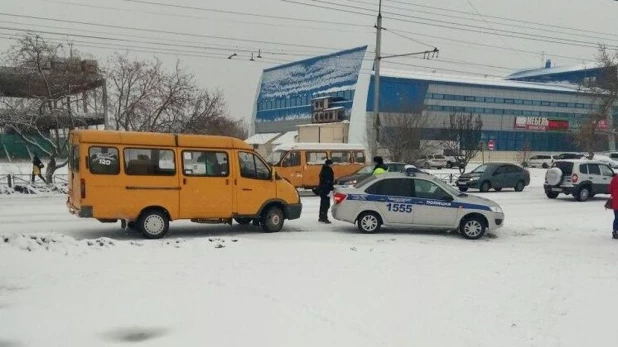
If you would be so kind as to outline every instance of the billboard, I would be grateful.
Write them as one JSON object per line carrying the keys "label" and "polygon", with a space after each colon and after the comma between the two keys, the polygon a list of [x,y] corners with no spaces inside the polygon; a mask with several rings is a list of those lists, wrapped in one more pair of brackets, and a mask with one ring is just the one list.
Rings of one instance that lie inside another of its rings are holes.
{"label": "billboard", "polygon": [[569,121],[562,119],[550,119],[546,117],[534,117],[516,116],[515,121],[514,128],[518,130],[541,131],[569,131]]}

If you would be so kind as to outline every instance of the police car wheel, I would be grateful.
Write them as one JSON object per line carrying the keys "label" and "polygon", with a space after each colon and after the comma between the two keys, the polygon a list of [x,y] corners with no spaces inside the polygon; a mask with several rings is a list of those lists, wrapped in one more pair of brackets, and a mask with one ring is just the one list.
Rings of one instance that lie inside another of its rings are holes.
{"label": "police car wheel", "polygon": [[450,169],[451,167],[452,169],[453,165],[451,162],[447,162],[446,167]]}
{"label": "police car wheel", "polygon": [[374,233],[378,232],[381,226],[382,222],[381,218],[377,213],[373,212],[364,212],[359,215],[357,221],[357,225],[359,230],[364,233]]}
{"label": "police car wheel", "polygon": [[277,232],[281,230],[283,226],[284,220],[284,215],[282,211],[279,207],[274,206],[267,209],[262,215],[260,223],[263,231],[268,233]]}
{"label": "police car wheel", "polygon": [[472,216],[462,220],[459,228],[460,232],[464,238],[474,240],[481,238],[485,233],[487,228],[485,222],[481,217]]}

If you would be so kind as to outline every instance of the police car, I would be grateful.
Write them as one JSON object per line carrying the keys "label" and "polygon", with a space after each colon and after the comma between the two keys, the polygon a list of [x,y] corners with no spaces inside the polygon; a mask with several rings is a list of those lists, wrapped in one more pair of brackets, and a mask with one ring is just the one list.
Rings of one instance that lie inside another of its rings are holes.
{"label": "police car", "polygon": [[402,226],[429,229],[458,230],[465,239],[479,239],[489,230],[497,229],[503,225],[504,215],[500,205],[488,199],[462,193],[432,175],[418,172],[416,173],[387,173],[365,179],[352,188],[337,188],[333,193],[334,204],[331,211],[335,219],[356,224],[362,233],[377,233],[382,225],[393,226]]}

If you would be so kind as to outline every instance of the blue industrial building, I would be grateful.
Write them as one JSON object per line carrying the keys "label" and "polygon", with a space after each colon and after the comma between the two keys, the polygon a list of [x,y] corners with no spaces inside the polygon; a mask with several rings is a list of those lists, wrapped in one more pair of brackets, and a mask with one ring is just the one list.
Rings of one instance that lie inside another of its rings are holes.
{"label": "blue industrial building", "polygon": [[[441,127],[452,113],[471,113],[480,115],[483,121],[482,141],[494,140],[497,151],[519,151],[526,143],[534,151],[558,152],[576,150],[572,137],[572,131],[578,128],[597,107],[594,100],[580,91],[579,85],[588,79],[598,78],[604,69],[591,65],[566,68],[553,67],[549,61],[545,68],[516,72],[502,79],[465,76],[457,76],[409,71],[382,70],[380,82],[380,120],[383,126],[389,127],[387,120],[390,114],[413,115],[425,114],[429,120],[423,132],[424,140],[438,139]],[[300,125],[312,123],[312,99],[331,95],[331,105],[345,109],[345,119],[350,122],[348,141],[366,143],[373,125],[373,61],[365,46],[296,62],[264,70],[260,83],[254,108],[254,133],[292,132]],[[613,108],[614,116],[618,115],[618,110]]]}

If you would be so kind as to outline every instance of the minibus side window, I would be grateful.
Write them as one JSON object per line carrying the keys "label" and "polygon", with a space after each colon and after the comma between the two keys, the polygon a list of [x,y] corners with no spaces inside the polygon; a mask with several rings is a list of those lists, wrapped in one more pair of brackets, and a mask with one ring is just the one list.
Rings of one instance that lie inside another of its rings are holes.
{"label": "minibus side window", "polygon": [[346,151],[336,151],[331,152],[331,159],[336,165],[337,163],[346,164],[351,163],[351,157],[350,152]]}
{"label": "minibus side window", "polygon": [[161,176],[172,176],[176,174],[175,158],[174,151],[165,149],[145,148],[128,148],[124,150],[125,174],[130,175]]}
{"label": "minibus side window", "polygon": [[365,153],[362,151],[358,151],[356,152],[355,153],[355,163],[365,163],[366,161]]}
{"label": "minibus side window", "polygon": [[226,152],[204,151],[183,151],[182,155],[183,161],[183,171],[185,176],[212,177],[227,177],[229,174],[228,155]]}
{"label": "minibus side window", "polygon": [[101,147],[95,146],[89,148],[89,154],[88,158],[89,162],[89,169],[92,174],[109,175],[116,175],[120,173],[119,152],[117,148],[113,147]]}
{"label": "minibus side window", "polygon": [[281,166],[283,167],[287,167],[300,166],[301,164],[301,159],[300,152],[296,151],[292,152],[288,152],[287,156],[281,161]]}
{"label": "minibus side window", "polygon": [[270,167],[259,158],[255,154],[246,152],[239,152],[239,156],[240,170],[241,177],[254,179],[267,180],[271,180],[271,171]]}
{"label": "minibus side window", "polygon": [[325,152],[306,152],[306,161],[308,165],[320,165],[324,164],[324,163],[327,158],[327,153]]}

